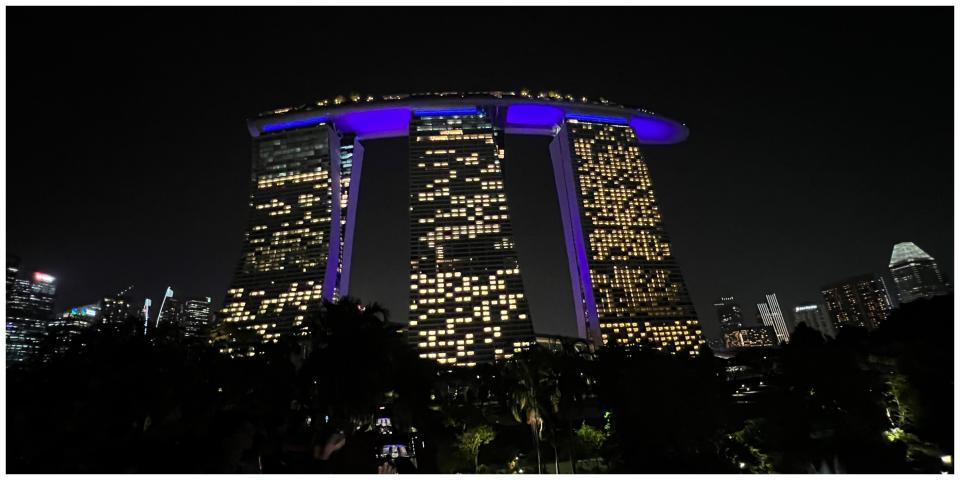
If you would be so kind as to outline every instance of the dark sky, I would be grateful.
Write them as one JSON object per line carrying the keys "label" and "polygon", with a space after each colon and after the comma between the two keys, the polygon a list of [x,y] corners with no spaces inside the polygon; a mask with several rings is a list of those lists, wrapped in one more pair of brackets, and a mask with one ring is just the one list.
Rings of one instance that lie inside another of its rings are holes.
{"label": "dark sky", "polygon": [[[711,301],[723,293],[737,295],[750,315],[765,291],[776,291],[783,306],[818,297],[818,286],[849,275],[884,271],[893,243],[910,239],[934,256],[953,279],[953,8],[416,8],[200,9],[7,7],[7,250],[21,256],[26,265],[59,277],[59,308],[95,301],[96,297],[135,283],[138,296],[160,297],[168,283],[180,295],[205,295],[221,301],[237,259],[246,218],[250,143],[243,119],[259,111],[353,92],[376,94],[418,91],[552,89],[644,107],[687,123],[692,134],[686,143],[645,149],[674,249],[707,332],[717,331]],[[539,169],[529,138],[508,142],[507,187],[516,208],[522,269],[547,278],[555,267],[549,246],[530,248],[548,230],[554,205],[535,180],[528,188],[510,179]],[[405,282],[405,263],[370,245],[406,240],[406,226],[381,211],[372,220],[387,222],[358,232],[359,250],[370,252],[356,267]],[[370,177],[360,204],[385,205],[402,190],[384,174]],[[570,330],[537,310],[551,294],[541,290],[533,307],[538,326],[558,333]],[[370,295],[389,297],[383,282],[354,287]],[[403,153],[402,141],[373,147]]]}

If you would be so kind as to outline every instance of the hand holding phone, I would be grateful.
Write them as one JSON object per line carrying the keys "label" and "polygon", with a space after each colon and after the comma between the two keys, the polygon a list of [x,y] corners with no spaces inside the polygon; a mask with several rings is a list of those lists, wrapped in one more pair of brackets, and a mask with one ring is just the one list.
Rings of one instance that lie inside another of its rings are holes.
{"label": "hand holding phone", "polygon": [[341,431],[336,431],[327,438],[326,442],[322,445],[318,445],[319,453],[318,458],[322,460],[328,460],[331,455],[345,445],[346,439],[344,433]]}

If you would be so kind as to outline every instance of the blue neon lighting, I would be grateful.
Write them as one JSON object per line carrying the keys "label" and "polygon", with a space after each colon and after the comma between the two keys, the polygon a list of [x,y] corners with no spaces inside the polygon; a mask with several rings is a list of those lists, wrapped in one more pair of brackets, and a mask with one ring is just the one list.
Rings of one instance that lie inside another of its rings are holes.
{"label": "blue neon lighting", "polygon": [[571,119],[575,119],[581,121],[586,121],[603,123],[620,124],[622,125],[627,123],[626,119],[619,117],[598,115],[570,113],[566,115],[566,118]]}
{"label": "blue neon lighting", "polygon": [[431,109],[415,110],[414,115],[419,117],[422,116],[433,116],[456,115],[467,115],[480,113],[476,107],[468,107],[466,108]]}
{"label": "blue neon lighting", "polygon": [[367,110],[348,112],[337,116],[333,121],[339,131],[355,133],[360,139],[365,138],[389,136],[403,136],[408,134],[410,117],[410,108],[384,108],[386,109]]}
{"label": "blue neon lighting", "polygon": [[688,133],[686,129],[681,126],[669,121],[652,117],[638,117],[631,118],[630,125],[634,130],[638,139],[644,143],[673,143],[681,141],[686,138]]}
{"label": "blue neon lighting", "polygon": [[561,108],[548,105],[526,104],[517,104],[515,105],[510,105],[507,110],[506,121],[507,126],[522,127],[552,128],[561,123],[564,116],[564,112]]}
{"label": "blue neon lighting", "polygon": [[324,116],[310,117],[308,118],[292,120],[264,125],[261,130],[263,132],[267,132],[314,125],[328,120],[328,116]]}

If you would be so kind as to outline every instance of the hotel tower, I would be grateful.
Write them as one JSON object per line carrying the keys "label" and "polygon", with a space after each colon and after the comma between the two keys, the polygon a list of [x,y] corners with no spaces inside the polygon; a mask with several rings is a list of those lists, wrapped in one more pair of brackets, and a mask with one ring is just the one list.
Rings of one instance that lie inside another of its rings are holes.
{"label": "hotel tower", "polygon": [[514,238],[510,202],[503,182],[506,135],[547,135],[572,295],[554,300],[568,303],[575,315],[578,335],[596,344],[640,346],[695,356],[705,340],[668,239],[641,146],[681,142],[688,134],[685,126],[644,110],[550,92],[536,95],[525,92],[403,94],[380,97],[339,97],[300,107],[277,109],[247,121],[253,140],[250,217],[242,255],[219,318],[258,335],[257,342],[237,343],[225,350],[232,355],[256,355],[258,343],[277,341],[283,335],[304,335],[307,316],[319,313],[324,299],[335,299],[350,293],[353,239],[357,224],[365,145],[374,139],[407,137],[407,157],[386,160],[408,162],[409,176],[395,181],[406,182],[409,195],[409,297],[408,339],[422,356],[444,364],[466,366],[508,358],[534,344],[534,330]]}

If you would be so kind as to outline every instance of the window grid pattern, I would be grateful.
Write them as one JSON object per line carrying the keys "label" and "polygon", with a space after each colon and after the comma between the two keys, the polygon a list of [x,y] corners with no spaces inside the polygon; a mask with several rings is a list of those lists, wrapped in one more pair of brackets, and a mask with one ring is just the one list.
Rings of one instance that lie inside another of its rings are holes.
{"label": "window grid pattern", "polygon": [[345,134],[341,140],[338,156],[340,164],[339,167],[339,198],[340,217],[339,232],[339,243],[336,276],[333,293],[333,298],[338,298],[340,294],[340,286],[343,269],[343,263],[346,233],[348,217],[348,211],[350,200],[349,196],[352,170],[353,165],[354,143],[355,135],[351,134]]}
{"label": "window grid pattern", "polygon": [[[328,253],[332,203],[328,127],[325,123],[309,127],[263,135],[255,140],[253,156],[253,171],[249,226],[245,235],[242,256],[221,313],[224,322],[240,324],[241,328],[257,332],[262,342],[276,342],[284,334],[304,334],[304,316],[320,311],[322,304],[322,288]],[[225,348],[224,352],[235,356],[256,354],[255,345],[241,345],[236,348]]]}
{"label": "window grid pattern", "polygon": [[574,165],[576,187],[579,197],[581,221],[602,340],[604,344],[629,345],[646,343],[665,351],[697,354],[704,341],[701,329],[665,232],[648,169],[642,157],[634,132],[629,126],[569,119],[566,124]]}
{"label": "window grid pattern", "polygon": [[501,165],[504,153],[498,143],[499,137],[487,115],[481,111],[475,114],[420,116],[412,119],[410,137],[410,216],[411,254],[409,339],[419,350],[420,356],[445,364],[463,366],[509,358],[533,344],[534,336],[514,246]]}

